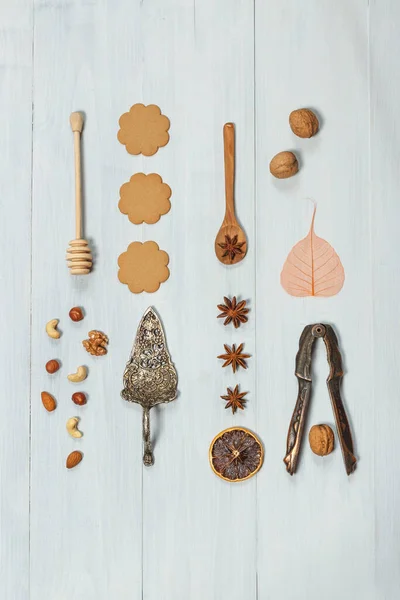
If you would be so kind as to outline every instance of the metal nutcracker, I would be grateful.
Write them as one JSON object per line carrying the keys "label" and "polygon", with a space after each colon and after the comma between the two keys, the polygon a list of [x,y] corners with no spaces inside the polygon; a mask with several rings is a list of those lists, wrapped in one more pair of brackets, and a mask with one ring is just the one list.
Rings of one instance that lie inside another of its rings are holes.
{"label": "metal nutcracker", "polygon": [[299,387],[297,400],[290,424],[287,439],[287,452],[284,460],[288,472],[292,475],[296,472],[297,463],[299,455],[311,393],[312,380],[311,376],[312,352],[315,341],[319,338],[323,338],[326,348],[329,367],[329,374],[327,380],[327,385],[331,401],[346,471],[349,476],[355,469],[357,461],[353,452],[353,444],[350,426],[340,394],[340,386],[343,375],[342,362],[336,335],[331,325],[318,323],[305,327],[299,341],[299,348],[296,358],[296,369],[295,374],[298,380]]}

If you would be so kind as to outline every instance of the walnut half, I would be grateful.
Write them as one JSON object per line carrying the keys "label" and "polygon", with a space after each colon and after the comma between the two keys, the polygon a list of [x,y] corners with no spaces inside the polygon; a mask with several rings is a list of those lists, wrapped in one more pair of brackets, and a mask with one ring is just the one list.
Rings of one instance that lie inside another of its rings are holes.
{"label": "walnut half", "polygon": [[94,356],[101,356],[107,354],[107,350],[108,338],[105,334],[97,330],[93,330],[88,333],[89,339],[83,340],[82,343],[87,352]]}

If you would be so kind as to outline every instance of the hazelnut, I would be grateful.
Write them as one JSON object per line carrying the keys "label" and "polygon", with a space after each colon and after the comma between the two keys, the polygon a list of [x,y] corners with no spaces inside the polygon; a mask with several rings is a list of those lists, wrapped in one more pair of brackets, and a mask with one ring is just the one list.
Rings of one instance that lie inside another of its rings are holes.
{"label": "hazelnut", "polygon": [[70,317],[72,321],[77,322],[83,320],[84,316],[81,308],[79,307],[73,307],[69,312],[69,317]]}
{"label": "hazelnut", "polygon": [[333,451],[334,447],[334,434],[332,430],[328,425],[324,424],[315,425],[310,429],[309,436],[309,443],[312,451],[319,456],[325,456],[329,454]]}
{"label": "hazelnut", "polygon": [[274,156],[270,163],[270,171],[272,175],[279,179],[288,178],[294,175],[298,172],[298,162],[295,154],[289,151],[283,151]]}
{"label": "hazelnut", "polygon": [[55,359],[52,359],[47,362],[45,366],[46,371],[50,374],[52,374],[58,371],[60,367],[60,366],[59,362]]}
{"label": "hazelnut", "polygon": [[82,406],[86,404],[87,403],[87,399],[85,394],[82,392],[77,392],[72,395],[72,401],[77,405]]}
{"label": "hazelnut", "polygon": [[289,123],[292,130],[295,135],[302,138],[309,138],[313,136],[318,132],[319,128],[319,122],[317,116],[310,110],[306,108],[301,108],[303,109],[298,109],[290,113],[289,118]]}

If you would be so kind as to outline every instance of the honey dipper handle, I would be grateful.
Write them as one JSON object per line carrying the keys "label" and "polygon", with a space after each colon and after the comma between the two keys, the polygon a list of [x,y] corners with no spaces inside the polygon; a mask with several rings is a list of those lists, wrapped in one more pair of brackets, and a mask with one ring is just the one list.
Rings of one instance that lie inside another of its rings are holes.
{"label": "honey dipper handle", "polygon": [[78,112],[73,112],[70,117],[70,122],[72,130],[74,134],[74,144],[75,166],[75,235],[76,239],[80,239],[82,235],[82,193],[81,170],[81,134],[83,127],[83,118],[82,114]]}
{"label": "honey dipper handle", "polygon": [[226,210],[225,217],[225,224],[231,224],[236,222],[234,204],[234,188],[235,166],[235,129],[233,123],[226,123],[223,128],[224,146],[225,181]]}

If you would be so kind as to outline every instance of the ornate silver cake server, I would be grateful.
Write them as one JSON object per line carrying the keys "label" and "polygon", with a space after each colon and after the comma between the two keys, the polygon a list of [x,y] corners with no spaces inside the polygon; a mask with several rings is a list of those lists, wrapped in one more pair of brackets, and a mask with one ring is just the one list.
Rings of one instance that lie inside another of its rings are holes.
{"label": "ornate silver cake server", "polygon": [[126,366],[123,376],[123,382],[124,388],[121,393],[122,399],[140,404],[143,409],[143,440],[144,448],[143,463],[147,466],[153,465],[154,459],[150,435],[150,409],[157,404],[170,402],[177,397],[177,374],[167,348],[163,327],[154,309],[150,307],[145,312],[139,325],[129,360]]}

